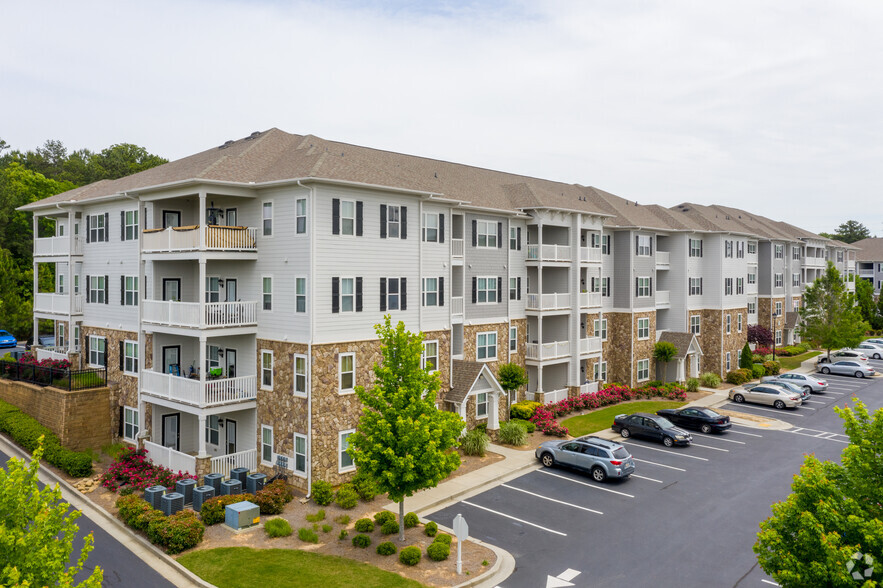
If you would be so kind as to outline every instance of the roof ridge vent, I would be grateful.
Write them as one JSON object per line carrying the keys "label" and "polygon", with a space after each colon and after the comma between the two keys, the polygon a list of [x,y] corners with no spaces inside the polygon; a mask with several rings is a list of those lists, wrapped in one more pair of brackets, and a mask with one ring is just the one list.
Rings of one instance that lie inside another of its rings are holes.
{"label": "roof ridge vent", "polygon": [[227,148],[235,142],[232,140],[226,140],[224,144],[218,147],[218,149],[225,149]]}

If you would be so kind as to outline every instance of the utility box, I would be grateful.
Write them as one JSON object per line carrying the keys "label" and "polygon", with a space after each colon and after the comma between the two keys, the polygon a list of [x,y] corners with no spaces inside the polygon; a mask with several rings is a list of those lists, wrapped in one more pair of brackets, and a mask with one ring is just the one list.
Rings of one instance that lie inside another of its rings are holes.
{"label": "utility box", "polygon": [[170,516],[182,510],[184,506],[184,497],[182,494],[175,492],[171,492],[162,496],[161,501],[161,510],[166,516]]}
{"label": "utility box", "polygon": [[192,500],[193,504],[193,510],[200,514],[202,505],[204,502],[216,496],[214,486],[204,485],[193,489],[193,496]]}
{"label": "utility box", "polygon": [[248,475],[246,479],[246,492],[253,494],[258,491],[263,489],[267,476],[262,473],[254,473]]}
{"label": "utility box", "polygon": [[187,478],[177,481],[175,487],[175,491],[183,495],[184,497],[184,504],[191,504],[193,500],[193,490],[196,485],[196,480]]}
{"label": "utility box", "polygon": [[235,504],[227,505],[225,509],[225,524],[235,530],[244,529],[259,524],[260,520],[259,506],[246,500]]}
{"label": "utility box", "polygon": [[242,485],[239,480],[232,479],[221,482],[221,495],[231,495],[240,494],[242,491]]}
{"label": "utility box", "polygon": [[221,484],[223,480],[223,474],[219,473],[210,473],[204,476],[204,485],[212,486],[215,490],[215,496],[219,496],[221,491]]}
{"label": "utility box", "polygon": [[248,468],[240,467],[231,470],[230,477],[231,480],[235,479],[239,481],[244,488],[246,484],[246,478],[249,472]]}
{"label": "utility box", "polygon": [[144,499],[150,504],[153,509],[161,510],[161,498],[166,491],[166,488],[162,486],[152,486],[145,489],[144,494]]}

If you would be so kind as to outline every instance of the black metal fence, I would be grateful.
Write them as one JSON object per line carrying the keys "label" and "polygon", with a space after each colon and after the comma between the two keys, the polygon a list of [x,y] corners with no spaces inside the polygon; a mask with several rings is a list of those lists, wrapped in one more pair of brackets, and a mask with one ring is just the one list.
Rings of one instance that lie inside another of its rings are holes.
{"label": "black metal fence", "polygon": [[28,382],[41,386],[51,386],[65,390],[81,390],[106,386],[107,376],[107,368],[91,368],[79,370],[45,367],[32,364],[6,361],[0,361],[0,379]]}

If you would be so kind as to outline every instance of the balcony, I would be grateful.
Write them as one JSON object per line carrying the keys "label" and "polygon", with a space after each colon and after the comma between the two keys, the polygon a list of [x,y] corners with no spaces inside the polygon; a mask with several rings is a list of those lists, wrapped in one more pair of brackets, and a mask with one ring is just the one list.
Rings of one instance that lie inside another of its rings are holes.
{"label": "balcony", "polygon": [[530,294],[527,294],[527,304],[526,308],[530,310],[554,310],[569,309],[571,306],[571,297],[570,293]]}
{"label": "balcony", "polygon": [[256,400],[257,386],[256,375],[211,380],[207,380],[203,386],[198,379],[193,379],[161,373],[149,370],[143,370],[140,375],[142,394],[186,404],[199,408],[203,408]]}
{"label": "balcony", "polygon": [[580,247],[580,261],[583,263],[601,263],[601,248],[589,247]]}
{"label": "balcony", "polygon": [[580,308],[593,308],[601,306],[601,292],[581,292],[580,295]]}
{"label": "balcony", "polygon": [[204,329],[253,326],[257,326],[257,302],[251,301],[205,303],[204,315],[200,316],[200,303],[194,302],[179,302],[152,300],[143,300],[142,322],[166,326]]}
{"label": "balcony", "polygon": [[247,227],[229,227],[212,225],[205,227],[192,226],[145,230],[142,236],[142,252],[147,253],[172,253],[196,251],[200,251],[200,235],[205,234],[205,246],[204,251],[236,251],[256,253],[256,229]]}
{"label": "balcony", "polygon": [[572,247],[564,245],[546,244],[541,245],[537,244],[529,244],[527,247],[527,261],[539,261],[562,262],[569,262],[572,258]]}
{"label": "balcony", "polygon": [[580,339],[579,343],[580,345],[580,355],[583,356],[595,354],[600,354],[602,349],[602,339],[599,337],[589,337]]}
{"label": "balcony", "polygon": [[660,251],[656,250],[655,259],[656,269],[670,269],[670,252],[666,251]]}
{"label": "balcony", "polygon": [[452,320],[458,322],[462,322],[464,314],[464,299],[461,295],[456,297],[451,297],[451,308]]}
{"label": "balcony", "polygon": [[452,257],[458,258],[462,258],[464,255],[464,239],[451,238],[452,253]]}
{"label": "balcony", "polygon": [[34,257],[66,256],[70,254],[75,255],[82,255],[82,239],[78,237],[74,238],[73,250],[71,250],[71,239],[67,236],[40,238],[34,240]]}
{"label": "balcony", "polygon": [[530,343],[526,344],[526,359],[542,361],[569,357],[571,353],[571,346],[569,341],[558,341],[554,342],[540,344],[536,343]]}
{"label": "balcony", "polygon": [[655,300],[657,308],[670,308],[671,304],[670,295],[670,291],[666,290],[657,290],[655,293]]}
{"label": "balcony", "polygon": [[73,302],[70,294],[36,293],[34,303],[34,312],[64,315],[74,315],[83,313],[84,300],[84,296],[80,294],[73,295]]}

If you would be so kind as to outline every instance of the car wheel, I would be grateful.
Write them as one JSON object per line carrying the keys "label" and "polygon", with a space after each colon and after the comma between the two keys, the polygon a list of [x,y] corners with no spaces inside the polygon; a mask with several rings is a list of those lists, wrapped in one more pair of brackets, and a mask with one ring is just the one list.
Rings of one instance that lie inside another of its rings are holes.
{"label": "car wheel", "polygon": [[864,378],[864,373],[860,371],[856,371],[855,373],[855,377],[860,378]]}
{"label": "car wheel", "polygon": [[596,482],[603,482],[607,478],[607,474],[603,468],[599,466],[594,466],[591,471],[592,477]]}
{"label": "car wheel", "polygon": [[829,368],[828,367],[824,367],[821,369],[821,373],[825,374],[829,374],[831,373]]}
{"label": "car wheel", "polygon": [[675,444],[673,438],[667,436],[663,438],[663,444],[667,447],[671,447]]}
{"label": "car wheel", "polygon": [[812,389],[809,385],[805,385],[804,387],[803,385],[803,390],[804,390],[808,393],[812,393]]}
{"label": "car wheel", "polygon": [[785,403],[781,400],[776,400],[774,403],[774,407],[777,409],[783,409],[786,407]]}
{"label": "car wheel", "polygon": [[733,400],[737,403],[743,403],[744,401],[745,400],[743,395],[739,394],[735,394],[733,398]]}
{"label": "car wheel", "polygon": [[622,428],[620,432],[620,435],[624,438],[629,438],[631,433],[629,429],[627,428]]}
{"label": "car wheel", "polygon": [[552,467],[555,462],[554,458],[551,453],[544,453],[541,457],[542,464],[546,467]]}
{"label": "car wheel", "polygon": [[701,432],[707,434],[711,432],[712,431],[712,427],[708,424],[702,424],[700,428]]}

